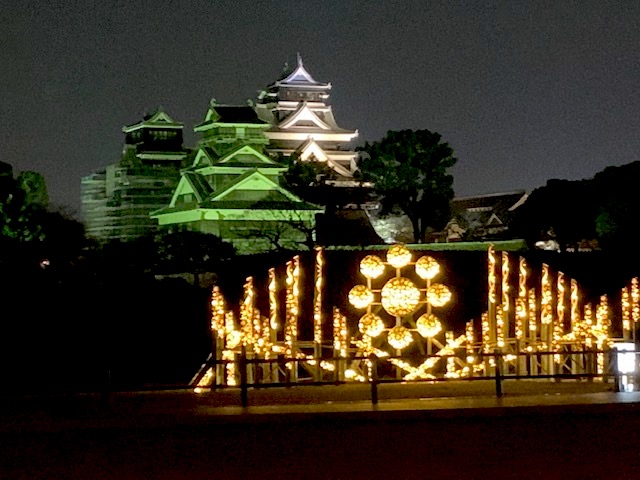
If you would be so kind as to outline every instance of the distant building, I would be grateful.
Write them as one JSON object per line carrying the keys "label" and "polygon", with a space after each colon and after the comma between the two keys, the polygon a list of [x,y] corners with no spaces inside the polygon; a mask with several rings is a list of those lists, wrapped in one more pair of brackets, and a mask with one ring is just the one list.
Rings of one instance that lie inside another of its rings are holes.
{"label": "distant building", "polygon": [[125,142],[121,160],[81,179],[81,211],[87,235],[100,241],[122,240],[127,241],[155,232],[158,228],[157,222],[149,217],[150,212],[168,204],[180,177],[180,170],[185,164],[188,152],[183,146],[183,124],[176,122],[161,109],[146,116],[140,122],[123,127]]}
{"label": "distant building", "polygon": [[518,191],[461,197],[454,198],[451,204],[451,212],[452,216],[443,233],[445,241],[475,241],[502,240],[510,238],[509,229],[509,224],[515,210],[524,203],[527,198],[525,191]]}

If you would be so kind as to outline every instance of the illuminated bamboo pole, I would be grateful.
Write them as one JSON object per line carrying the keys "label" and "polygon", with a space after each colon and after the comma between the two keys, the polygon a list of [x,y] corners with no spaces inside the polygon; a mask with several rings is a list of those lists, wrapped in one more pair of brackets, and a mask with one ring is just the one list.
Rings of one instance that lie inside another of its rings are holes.
{"label": "illuminated bamboo pole", "polygon": [[[222,360],[222,352],[224,348],[225,330],[225,324],[226,302],[218,286],[214,286],[212,290],[211,303],[211,329],[214,337],[212,343],[213,353],[212,357],[217,361]],[[224,377],[224,364],[217,364],[215,370],[214,381],[218,384],[222,384]]]}
{"label": "illuminated bamboo pole", "polygon": [[[550,270],[547,264],[542,264],[541,287],[541,310],[540,314],[541,322],[541,337],[543,341],[546,352],[552,352],[552,332],[553,312],[552,301],[553,303],[552,287],[550,275]],[[553,362],[549,355],[544,355],[542,364],[546,373],[553,374],[552,370]]]}
{"label": "illuminated bamboo pole", "polygon": [[242,341],[243,345],[252,348],[256,338],[256,326],[254,323],[254,306],[255,292],[253,286],[253,277],[247,277],[244,286],[244,296],[240,308],[240,328],[243,336]]}
{"label": "illuminated bamboo pole", "polygon": [[502,252],[501,273],[501,292],[502,296],[501,321],[498,327],[498,347],[502,349],[506,344],[506,339],[509,338],[509,331],[511,306],[510,299],[510,261],[508,252],[504,251]]}
{"label": "illuminated bamboo pole", "polygon": [[[518,356],[524,349],[525,343],[528,336],[527,287],[527,269],[526,260],[520,256],[518,266],[518,292],[515,307],[515,318],[514,333],[516,341],[515,351]],[[517,375],[526,370],[527,357],[519,355],[517,365]]]}
{"label": "illuminated bamboo pole", "polygon": [[[591,303],[588,303],[584,305],[583,321],[584,325],[584,343],[587,350],[591,350],[595,348],[594,338],[593,331],[593,311]],[[597,373],[597,363],[593,356],[588,356],[589,361],[588,362],[587,373]]]}
{"label": "illuminated bamboo pole", "polygon": [[[527,351],[532,353],[538,349],[539,336],[538,321],[537,301],[535,288],[531,287],[528,291],[528,330],[529,346],[527,347]],[[529,356],[529,371],[531,375],[538,375],[538,356],[536,355],[535,357]]]}
{"label": "illuminated bamboo pole", "polygon": [[[519,258],[518,275],[518,296],[516,301],[515,322],[514,334],[517,341],[521,342],[527,339],[528,335],[527,288],[527,269],[526,260],[522,257]],[[519,344],[517,350],[521,350]]]}
{"label": "illuminated bamboo pole", "polygon": [[[293,259],[286,264],[286,316],[284,337],[285,349],[285,356],[290,359],[297,355],[297,345],[299,305],[299,277],[300,273],[299,266],[299,256],[295,255]],[[291,370],[291,381],[297,381],[297,373],[296,362],[287,362],[287,368]]]}
{"label": "illuminated bamboo pole", "polygon": [[564,334],[565,306],[565,281],[563,272],[558,272],[556,280],[556,315],[553,324],[553,335],[552,339],[553,345],[553,351],[558,353],[553,359],[560,369],[562,365],[562,357],[559,353],[562,349],[561,341]]}
{"label": "illuminated bamboo pole", "polygon": [[[279,328],[278,310],[277,291],[277,280],[275,267],[268,270],[268,288],[269,310],[268,329],[269,341],[272,350],[277,341],[277,332]],[[278,368],[276,364],[270,363],[265,367],[269,373],[268,376],[271,382],[278,382]]]}
{"label": "illuminated bamboo pole", "polygon": [[[246,357],[250,359],[254,357],[257,341],[260,336],[260,323],[259,312],[256,316],[255,299],[255,290],[252,276],[246,278],[244,286],[244,297],[240,309],[240,326],[242,334],[242,345],[246,346]],[[247,372],[247,381],[252,382],[254,378],[256,364],[252,364],[246,368]]]}
{"label": "illuminated bamboo pole", "polygon": [[333,341],[334,357],[336,365],[336,379],[339,381],[344,379],[344,371],[346,367],[346,363],[348,343],[347,325],[346,318],[337,307],[333,307]]}
{"label": "illuminated bamboo pole", "polygon": [[496,294],[496,259],[493,245],[491,244],[488,249],[488,310],[487,310],[489,330],[489,339],[483,339],[483,342],[488,342],[489,346],[489,352],[495,346],[497,337],[496,332],[496,305],[497,301]]}
{"label": "illuminated bamboo pole", "polygon": [[314,322],[314,355],[317,367],[317,376],[316,380],[321,380],[320,375],[321,377],[320,363],[322,355],[323,327],[323,319],[322,315],[324,278],[324,262],[323,249],[320,247],[316,247],[314,293],[314,312],[313,316]]}
{"label": "illuminated bamboo pole", "polygon": [[631,311],[632,315],[632,338],[635,344],[636,338],[636,333],[638,326],[638,322],[640,322],[640,292],[638,276],[631,279],[631,295],[632,307]]}
{"label": "illuminated bamboo pole", "polygon": [[[596,309],[596,325],[597,329],[596,332],[596,345],[598,350],[603,350],[608,339],[609,335],[610,320],[609,313],[608,299],[607,295],[602,295]],[[598,368],[598,373],[602,374],[604,371],[605,358],[604,353],[599,353],[597,362]]]}
{"label": "illuminated bamboo pole", "polygon": [[240,331],[236,330],[234,314],[232,310],[228,310],[225,314],[225,348],[222,354],[222,359],[230,362],[226,364],[226,385],[233,386],[237,384],[236,377],[237,371],[235,361],[235,355],[233,349],[237,347],[242,341],[242,335]]}
{"label": "illuminated bamboo pole", "polygon": [[[571,279],[570,284],[570,330],[573,334],[574,344],[572,350],[577,346],[579,340],[575,333],[580,320],[579,301],[579,288],[578,283],[575,279]],[[579,355],[572,355],[572,373],[576,374],[579,373]]]}
{"label": "illuminated bamboo pole", "polygon": [[629,288],[625,286],[622,288],[621,295],[621,310],[622,316],[623,338],[625,340],[629,340],[631,336],[631,304]]}

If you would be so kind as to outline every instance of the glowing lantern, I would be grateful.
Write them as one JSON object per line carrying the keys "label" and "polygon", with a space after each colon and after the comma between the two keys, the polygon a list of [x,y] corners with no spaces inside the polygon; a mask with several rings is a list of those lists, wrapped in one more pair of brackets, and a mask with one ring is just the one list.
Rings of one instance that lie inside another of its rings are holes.
{"label": "glowing lantern", "polygon": [[396,268],[401,268],[405,266],[411,262],[412,258],[411,252],[403,245],[393,245],[388,251],[387,254],[387,260],[389,264]]}
{"label": "glowing lantern", "polygon": [[366,278],[373,279],[377,278],[383,274],[385,266],[381,259],[375,255],[368,255],[364,257],[360,263],[360,271]]}
{"label": "glowing lantern", "polygon": [[439,319],[434,315],[430,313],[421,315],[416,323],[416,327],[418,332],[422,337],[429,338],[433,337],[439,333],[442,329],[442,325]]}
{"label": "glowing lantern", "polygon": [[427,299],[430,304],[435,307],[439,307],[443,306],[450,301],[452,296],[451,292],[448,287],[442,284],[433,284],[428,288],[426,293]]}
{"label": "glowing lantern", "polygon": [[383,320],[377,315],[372,313],[368,313],[362,316],[358,324],[359,330],[365,335],[372,337],[376,337],[380,335],[384,330],[385,326]]}
{"label": "glowing lantern", "polygon": [[419,303],[420,299],[420,290],[415,286],[411,280],[403,277],[396,277],[388,281],[383,287],[381,291],[381,302],[383,307],[390,315],[397,316],[404,316],[413,312]]}
{"label": "glowing lantern", "polygon": [[390,330],[388,334],[388,343],[394,348],[400,350],[412,343],[413,339],[410,331],[406,328],[402,326],[396,326]]}
{"label": "glowing lantern", "polygon": [[355,285],[350,291],[348,297],[350,303],[355,307],[360,309],[365,308],[371,304],[374,299],[374,295],[368,287],[364,285]]}
{"label": "glowing lantern", "polygon": [[437,261],[433,258],[429,256],[421,256],[417,261],[415,266],[415,270],[418,275],[423,279],[432,279],[438,274],[440,270],[440,266]]}

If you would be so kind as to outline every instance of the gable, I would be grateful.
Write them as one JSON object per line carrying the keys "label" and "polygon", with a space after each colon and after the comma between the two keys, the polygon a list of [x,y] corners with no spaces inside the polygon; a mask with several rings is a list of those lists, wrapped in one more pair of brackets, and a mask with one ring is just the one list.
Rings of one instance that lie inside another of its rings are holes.
{"label": "gable", "polygon": [[315,157],[318,161],[327,161],[328,157],[319,145],[311,138],[309,141],[302,145],[299,151],[299,158],[303,161],[309,160],[311,157]]}
{"label": "gable", "polygon": [[331,130],[331,127],[323,121],[310,109],[305,102],[298,110],[287,117],[277,126],[284,129],[289,128],[302,127],[306,128],[315,127],[325,130]]}
{"label": "gable", "polygon": [[222,164],[236,162],[244,164],[269,165],[278,165],[277,163],[251,146],[249,145],[245,145],[229,153],[220,159],[217,163]]}
{"label": "gable", "polygon": [[213,195],[209,200],[216,201],[226,200],[229,195],[235,197],[234,191],[269,191],[278,192],[286,197],[289,201],[298,202],[303,202],[300,198],[282,187],[258,171],[254,170],[246,173],[228,185],[222,190]]}
{"label": "gable", "polygon": [[203,148],[199,148],[194,158],[192,165],[194,167],[207,167],[212,166],[214,162],[213,160],[212,153],[207,150]]}

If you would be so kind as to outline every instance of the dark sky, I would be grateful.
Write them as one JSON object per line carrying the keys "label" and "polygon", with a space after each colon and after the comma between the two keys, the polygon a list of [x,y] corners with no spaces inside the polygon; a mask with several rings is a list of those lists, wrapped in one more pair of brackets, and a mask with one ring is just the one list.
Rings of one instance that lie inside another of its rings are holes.
{"label": "dark sky", "polygon": [[123,141],[122,126],[139,121],[143,115],[161,105],[174,119],[185,123],[186,145],[194,146],[193,126],[203,119],[210,97],[219,102],[241,104],[278,77],[286,61],[294,63],[298,51],[314,79],[333,83],[331,102],[339,126],[360,130],[359,143],[380,139],[388,130],[425,129],[439,132],[454,149],[459,162],[453,169],[456,196],[538,188],[551,178],[588,179],[605,167],[640,160],[640,1],[438,1],[346,0],[216,1],[0,1],[0,160],[11,164],[17,172],[32,169],[45,175],[52,203],[79,211],[80,177],[119,160]]}

